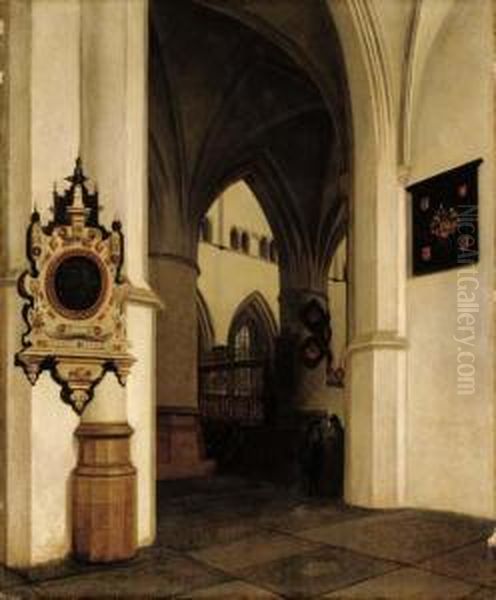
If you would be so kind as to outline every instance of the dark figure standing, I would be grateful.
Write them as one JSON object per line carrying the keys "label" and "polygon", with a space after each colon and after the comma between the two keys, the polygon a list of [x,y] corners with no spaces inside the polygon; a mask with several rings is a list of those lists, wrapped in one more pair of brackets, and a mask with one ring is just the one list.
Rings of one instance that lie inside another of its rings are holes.
{"label": "dark figure standing", "polygon": [[307,493],[310,495],[318,495],[320,490],[320,483],[322,476],[324,461],[324,441],[320,421],[317,420],[310,423],[307,429],[304,440],[301,459],[303,473],[306,484]]}
{"label": "dark figure standing", "polygon": [[331,497],[340,498],[343,496],[344,478],[344,429],[338,417],[334,413],[329,419],[329,425],[328,432],[326,436],[325,452],[326,458],[325,474],[324,476],[327,482],[327,492]]}

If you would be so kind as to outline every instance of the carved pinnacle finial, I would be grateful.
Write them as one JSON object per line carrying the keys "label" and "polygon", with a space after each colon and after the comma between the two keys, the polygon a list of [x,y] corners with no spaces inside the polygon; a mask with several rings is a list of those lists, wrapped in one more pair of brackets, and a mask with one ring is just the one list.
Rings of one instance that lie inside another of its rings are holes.
{"label": "carved pinnacle finial", "polygon": [[72,175],[65,178],[65,180],[70,182],[73,186],[78,185],[83,185],[89,179],[84,175],[81,158],[78,156],[75,162],[75,167]]}

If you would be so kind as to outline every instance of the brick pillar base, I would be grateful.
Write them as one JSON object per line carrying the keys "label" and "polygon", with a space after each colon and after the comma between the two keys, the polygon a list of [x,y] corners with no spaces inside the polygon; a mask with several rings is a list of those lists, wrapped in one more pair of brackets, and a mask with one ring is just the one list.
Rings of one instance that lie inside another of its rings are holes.
{"label": "brick pillar base", "polygon": [[157,406],[157,479],[164,480],[207,476],[213,474],[215,467],[215,461],[205,459],[205,450],[198,411],[193,408]]}

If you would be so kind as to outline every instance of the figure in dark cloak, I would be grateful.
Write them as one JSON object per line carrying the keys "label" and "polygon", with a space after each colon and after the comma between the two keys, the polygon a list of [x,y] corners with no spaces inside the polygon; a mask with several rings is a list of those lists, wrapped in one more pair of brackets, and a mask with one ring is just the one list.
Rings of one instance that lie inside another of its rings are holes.
{"label": "figure in dark cloak", "polygon": [[324,442],[320,420],[314,420],[309,424],[304,437],[300,460],[305,484],[306,492],[311,496],[319,494],[324,462]]}
{"label": "figure in dark cloak", "polygon": [[338,417],[334,414],[329,418],[327,434],[325,438],[324,449],[325,457],[323,471],[323,482],[326,488],[325,493],[334,498],[340,498],[343,496],[344,478],[344,429]]}

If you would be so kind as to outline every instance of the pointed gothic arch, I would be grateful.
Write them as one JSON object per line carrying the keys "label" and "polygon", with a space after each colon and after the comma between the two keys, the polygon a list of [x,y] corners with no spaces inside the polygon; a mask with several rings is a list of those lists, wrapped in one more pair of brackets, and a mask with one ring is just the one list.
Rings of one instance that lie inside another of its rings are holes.
{"label": "pointed gothic arch", "polygon": [[240,336],[242,341],[254,344],[256,351],[268,357],[273,355],[275,340],[277,333],[277,324],[272,311],[268,303],[262,294],[258,291],[254,291],[242,301],[236,310],[233,317],[229,328],[228,339],[228,345],[232,348],[236,349],[237,336]]}

